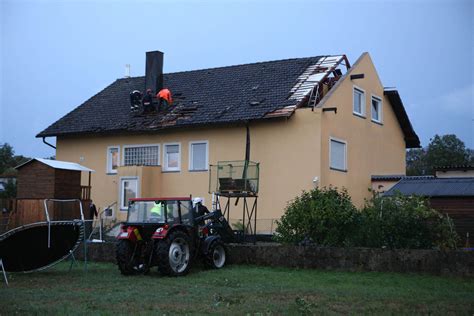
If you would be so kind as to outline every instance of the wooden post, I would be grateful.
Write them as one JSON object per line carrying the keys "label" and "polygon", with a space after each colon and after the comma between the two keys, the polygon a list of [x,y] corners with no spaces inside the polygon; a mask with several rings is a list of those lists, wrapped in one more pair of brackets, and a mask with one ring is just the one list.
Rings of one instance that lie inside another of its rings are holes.
{"label": "wooden post", "polygon": [[88,187],[88,200],[91,200],[91,171],[89,171]]}

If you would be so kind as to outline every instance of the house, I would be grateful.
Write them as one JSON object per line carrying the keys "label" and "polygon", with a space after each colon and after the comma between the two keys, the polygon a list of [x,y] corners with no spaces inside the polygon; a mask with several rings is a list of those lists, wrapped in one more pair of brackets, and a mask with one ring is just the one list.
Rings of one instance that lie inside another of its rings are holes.
{"label": "house", "polygon": [[[209,166],[221,161],[245,159],[247,127],[250,135],[250,160],[260,162],[258,218],[261,223],[270,223],[281,216],[287,203],[304,190],[331,185],[347,189],[356,205],[362,205],[365,198],[369,196],[372,175],[405,174],[405,149],[419,147],[419,139],[412,127],[397,90],[384,88],[368,53],[363,53],[351,67],[345,55],[298,58],[199,70],[162,74],[163,55],[159,52],[147,52],[146,77],[121,78],[117,80],[44,130],[36,137],[57,137],[56,158],[63,160],[78,162],[97,171],[93,176],[92,198],[100,208],[117,203],[113,216],[123,219],[128,198],[162,196],[201,196],[209,206],[212,197],[209,191]],[[163,86],[171,90],[175,101],[172,108],[148,114],[130,111],[130,92],[136,89],[143,91],[147,88],[157,91]],[[237,209],[230,219],[238,219],[243,211]]]}
{"label": "house", "polygon": [[474,165],[463,165],[459,166],[448,166],[436,167],[435,170],[435,176],[439,178],[446,178],[461,177],[459,178],[469,177],[474,178]]}
{"label": "house", "polygon": [[[391,189],[384,193],[384,196],[393,196],[398,192],[404,195],[413,195],[424,196],[428,198],[431,207],[441,212],[450,216],[461,239],[463,246],[470,235],[471,241],[474,234],[474,177],[406,177],[394,185]],[[446,171],[450,169],[449,167],[441,168]]]}

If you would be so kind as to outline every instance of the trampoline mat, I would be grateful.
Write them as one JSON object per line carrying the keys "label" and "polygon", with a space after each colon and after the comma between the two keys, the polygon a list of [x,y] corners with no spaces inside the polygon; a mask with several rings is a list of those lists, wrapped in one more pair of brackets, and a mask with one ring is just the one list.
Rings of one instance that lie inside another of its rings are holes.
{"label": "trampoline mat", "polygon": [[78,221],[59,221],[50,223],[50,244],[48,248],[48,222],[41,222],[27,225],[16,228],[0,236],[0,257],[3,262],[5,270],[9,272],[30,272],[40,270],[48,267],[66,258],[70,253],[70,251],[74,251],[80,243],[82,235],[82,222]]}

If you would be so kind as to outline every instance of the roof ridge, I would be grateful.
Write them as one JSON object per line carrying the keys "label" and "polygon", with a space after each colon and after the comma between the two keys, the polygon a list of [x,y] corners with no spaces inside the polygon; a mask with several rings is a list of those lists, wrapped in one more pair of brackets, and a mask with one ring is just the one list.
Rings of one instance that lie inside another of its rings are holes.
{"label": "roof ridge", "polygon": [[[294,60],[299,60],[317,58],[319,59],[323,57],[340,56],[338,55],[320,55],[318,56],[312,56],[293,58],[280,59],[274,60],[254,62],[231,65],[206,68],[180,71],[164,73],[163,75],[169,75],[185,73],[204,71],[214,70],[221,69],[237,67],[244,66],[248,66],[262,64],[278,62],[282,62]],[[135,76],[133,77],[119,78],[116,80],[124,80],[138,78],[143,78],[146,76]]]}

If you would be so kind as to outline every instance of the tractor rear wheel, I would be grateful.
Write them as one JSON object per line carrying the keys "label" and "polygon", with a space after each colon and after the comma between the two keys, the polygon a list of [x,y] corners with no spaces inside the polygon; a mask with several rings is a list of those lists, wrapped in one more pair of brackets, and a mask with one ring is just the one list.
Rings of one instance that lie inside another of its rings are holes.
{"label": "tractor rear wheel", "polygon": [[120,272],[124,275],[132,275],[137,273],[136,264],[137,266],[137,253],[136,255],[137,250],[136,244],[135,244],[128,240],[119,240],[116,247],[116,258],[117,262]]}
{"label": "tractor rear wheel", "polygon": [[155,253],[158,263],[158,270],[162,275],[179,276],[187,274],[191,265],[191,244],[188,235],[181,231],[174,231],[165,239],[157,241],[155,245]]}
{"label": "tractor rear wheel", "polygon": [[217,269],[223,268],[226,262],[226,248],[224,244],[220,241],[218,240],[213,242],[210,246],[208,253],[206,257],[206,263],[210,268]]}

